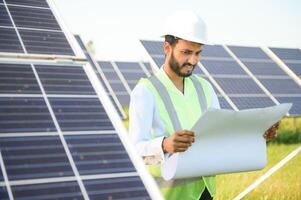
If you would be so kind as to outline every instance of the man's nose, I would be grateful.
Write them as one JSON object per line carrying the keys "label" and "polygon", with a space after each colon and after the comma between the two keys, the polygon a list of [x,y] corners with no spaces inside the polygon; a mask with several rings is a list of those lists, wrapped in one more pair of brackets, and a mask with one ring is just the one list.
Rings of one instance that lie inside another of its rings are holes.
{"label": "man's nose", "polygon": [[189,63],[193,65],[196,65],[199,61],[199,56],[195,55],[191,55],[188,60]]}

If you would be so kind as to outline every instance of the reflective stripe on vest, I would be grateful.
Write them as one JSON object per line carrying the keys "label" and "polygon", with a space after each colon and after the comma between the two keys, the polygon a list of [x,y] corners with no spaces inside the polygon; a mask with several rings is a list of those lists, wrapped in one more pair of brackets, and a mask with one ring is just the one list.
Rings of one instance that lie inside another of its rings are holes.
{"label": "reflective stripe on vest", "polygon": [[[177,114],[167,90],[165,87],[157,77],[158,76],[153,76],[149,78],[150,82],[153,84],[161,98],[165,106],[172,123],[174,131],[178,130],[182,130],[182,128]],[[196,90],[198,95],[198,99],[201,107],[202,112],[205,112],[207,109],[207,103],[205,94],[203,89],[201,86],[201,85],[195,76],[192,76],[191,79],[194,86]]]}

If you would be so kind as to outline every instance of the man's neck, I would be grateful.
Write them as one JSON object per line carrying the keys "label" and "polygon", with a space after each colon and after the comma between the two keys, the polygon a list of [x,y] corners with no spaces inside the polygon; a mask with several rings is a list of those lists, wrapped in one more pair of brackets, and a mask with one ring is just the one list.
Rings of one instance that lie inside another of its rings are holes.
{"label": "man's neck", "polygon": [[178,89],[183,93],[184,93],[184,79],[185,78],[181,77],[174,72],[168,65],[164,64],[163,69],[169,78],[173,83],[176,87]]}

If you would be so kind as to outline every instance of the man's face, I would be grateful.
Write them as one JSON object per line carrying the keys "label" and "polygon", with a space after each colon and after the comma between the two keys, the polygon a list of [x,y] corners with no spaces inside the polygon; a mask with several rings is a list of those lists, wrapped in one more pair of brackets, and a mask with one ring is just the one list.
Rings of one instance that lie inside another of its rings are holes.
{"label": "man's face", "polygon": [[175,45],[175,46],[171,48],[169,59],[169,65],[173,72],[177,74],[178,76],[183,77],[187,77],[191,75],[200,58],[200,54],[202,50],[203,46],[203,45],[191,42],[184,40],[179,40]]}

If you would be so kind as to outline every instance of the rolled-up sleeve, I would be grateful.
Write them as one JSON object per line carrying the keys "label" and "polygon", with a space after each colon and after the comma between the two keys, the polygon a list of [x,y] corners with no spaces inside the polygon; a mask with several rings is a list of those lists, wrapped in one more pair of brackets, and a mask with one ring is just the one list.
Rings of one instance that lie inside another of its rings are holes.
{"label": "rolled-up sleeve", "polygon": [[131,94],[131,100],[129,110],[129,116],[130,120],[129,125],[129,131],[131,139],[134,144],[135,145],[139,155],[143,158],[146,164],[155,164],[159,163],[164,160],[164,154],[162,148],[162,143],[164,136],[158,137],[152,137],[152,128],[155,110],[155,98],[151,92],[146,86],[142,84],[138,84],[134,89]]}

